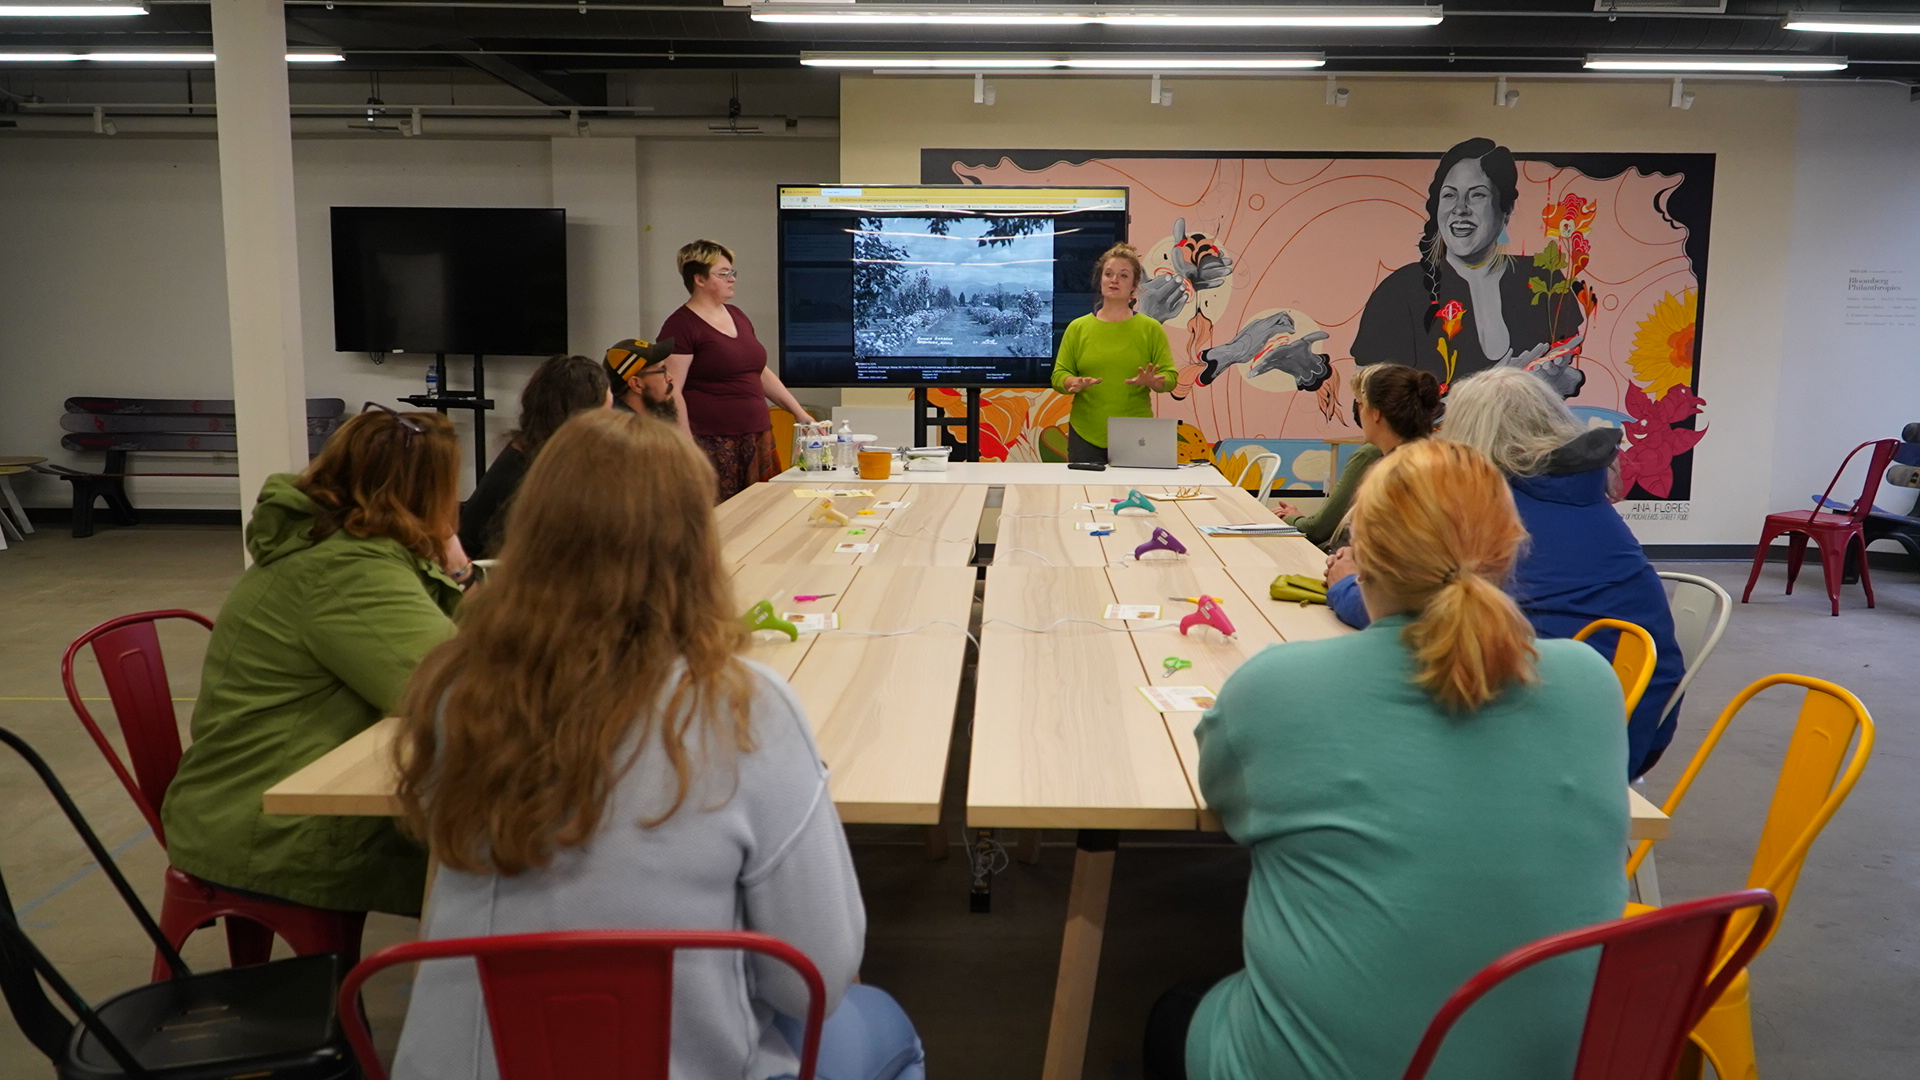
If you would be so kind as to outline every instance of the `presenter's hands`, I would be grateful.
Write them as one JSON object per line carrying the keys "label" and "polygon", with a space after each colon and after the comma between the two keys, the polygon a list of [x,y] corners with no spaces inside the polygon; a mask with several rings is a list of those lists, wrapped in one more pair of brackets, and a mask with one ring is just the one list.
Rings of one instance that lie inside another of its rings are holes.
{"label": "presenter's hands", "polygon": [[1102,381],[1096,377],[1078,376],[1071,376],[1063,381],[1063,388],[1067,394],[1077,394],[1090,387],[1098,384]]}
{"label": "presenter's hands", "polygon": [[1357,573],[1357,566],[1353,560],[1351,547],[1344,546],[1339,548],[1328,557],[1325,580],[1329,587],[1341,580]]}
{"label": "presenter's hands", "polygon": [[1156,368],[1150,365],[1144,365],[1139,368],[1134,376],[1124,380],[1126,384],[1145,387],[1157,391],[1164,387],[1164,378]]}
{"label": "presenter's hands", "polygon": [[816,422],[814,418],[804,410],[800,410],[794,413],[794,421],[798,424],[811,424]]}

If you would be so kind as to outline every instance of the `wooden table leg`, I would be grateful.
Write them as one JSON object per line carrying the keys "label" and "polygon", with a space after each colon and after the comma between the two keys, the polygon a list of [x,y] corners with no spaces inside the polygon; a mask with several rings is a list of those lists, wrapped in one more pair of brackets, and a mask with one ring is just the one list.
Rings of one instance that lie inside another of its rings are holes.
{"label": "wooden table leg", "polygon": [[1650,849],[1635,873],[1633,880],[1638,896],[1638,902],[1653,907],[1663,906],[1655,861],[1655,852]]}
{"label": "wooden table leg", "polygon": [[1078,1080],[1082,1075],[1118,839],[1113,831],[1081,830],[1077,840],[1074,872],[1069,896],[1067,918],[1049,1030],[1042,1080]]}
{"label": "wooden table leg", "polygon": [[1030,865],[1038,863],[1041,853],[1042,829],[1032,829],[1022,830],[1016,842],[1015,858],[1023,864]]}

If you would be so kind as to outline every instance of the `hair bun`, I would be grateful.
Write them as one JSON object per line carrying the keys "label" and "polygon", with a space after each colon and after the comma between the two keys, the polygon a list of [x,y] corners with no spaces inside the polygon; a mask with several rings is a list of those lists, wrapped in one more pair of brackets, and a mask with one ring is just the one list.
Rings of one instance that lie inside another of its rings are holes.
{"label": "hair bun", "polygon": [[1429,410],[1437,409],[1440,404],[1440,387],[1437,378],[1429,372],[1421,370],[1416,381],[1417,392],[1422,405]]}

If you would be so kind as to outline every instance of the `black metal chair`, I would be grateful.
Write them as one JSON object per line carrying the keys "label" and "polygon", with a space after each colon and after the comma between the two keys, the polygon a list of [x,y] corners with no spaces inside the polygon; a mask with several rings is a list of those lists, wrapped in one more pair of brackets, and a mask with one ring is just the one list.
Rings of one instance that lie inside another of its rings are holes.
{"label": "black metal chair", "polygon": [[[350,964],[339,954],[320,954],[199,974],[190,973],[45,761],[17,735],[0,727],[0,739],[32,766],[173,973],[168,980],[149,983],[90,1006],[25,934],[0,876],[0,989],[16,1022],[32,1043],[51,1060],[59,1080],[217,1080],[239,1076],[269,1080],[348,1080],[360,1076],[335,1007],[337,992]],[[76,1018],[71,1021],[46,994],[48,988]]]}

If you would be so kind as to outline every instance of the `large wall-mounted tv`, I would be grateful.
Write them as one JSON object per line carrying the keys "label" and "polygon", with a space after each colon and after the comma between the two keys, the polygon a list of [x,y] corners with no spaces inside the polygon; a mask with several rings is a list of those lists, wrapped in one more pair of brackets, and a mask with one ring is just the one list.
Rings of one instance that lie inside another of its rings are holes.
{"label": "large wall-mounted tv", "polygon": [[1099,305],[1091,275],[1097,255],[1128,236],[1127,189],[958,186],[784,186],[779,189],[779,273],[782,380],[792,387],[909,386],[1048,386],[1054,353],[1068,323]]}
{"label": "large wall-mounted tv", "polygon": [[335,349],[344,352],[405,352],[504,355],[546,355],[565,352],[569,343],[565,209],[374,207],[331,208]]}

